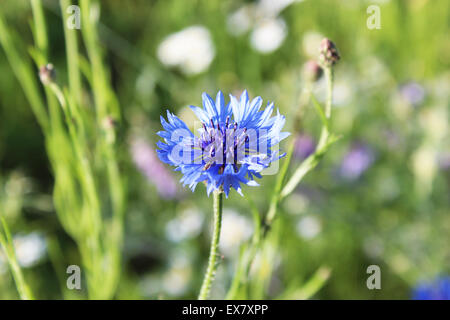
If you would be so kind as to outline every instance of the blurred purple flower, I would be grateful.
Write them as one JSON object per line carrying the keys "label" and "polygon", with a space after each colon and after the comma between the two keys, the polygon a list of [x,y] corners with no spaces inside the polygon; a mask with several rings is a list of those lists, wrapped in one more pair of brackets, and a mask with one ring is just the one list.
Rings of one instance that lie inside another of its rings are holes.
{"label": "blurred purple flower", "polygon": [[302,160],[306,158],[310,155],[315,151],[316,145],[314,139],[310,136],[306,134],[298,134],[295,141],[294,152],[295,159],[296,158]]}
{"label": "blurred purple flower", "polygon": [[409,83],[403,84],[400,88],[400,93],[402,97],[412,105],[416,106],[421,104],[423,101],[425,97],[425,89],[419,84],[415,82],[407,82]]}
{"label": "blurred purple flower", "polygon": [[438,157],[438,162],[439,166],[442,170],[446,170],[450,169],[450,152],[442,152]]}
{"label": "blurred purple flower", "polygon": [[175,198],[177,191],[177,186],[176,182],[170,173],[159,160],[155,152],[145,140],[138,138],[132,140],[131,147],[131,151],[134,163],[141,172],[149,181],[155,185],[159,194],[164,198],[168,199]]}
{"label": "blurred purple flower", "polygon": [[350,150],[344,157],[342,161],[340,166],[339,171],[340,176],[347,180],[356,180],[369,168],[373,161],[374,157],[372,149],[368,146],[364,144],[360,143],[354,143]]}

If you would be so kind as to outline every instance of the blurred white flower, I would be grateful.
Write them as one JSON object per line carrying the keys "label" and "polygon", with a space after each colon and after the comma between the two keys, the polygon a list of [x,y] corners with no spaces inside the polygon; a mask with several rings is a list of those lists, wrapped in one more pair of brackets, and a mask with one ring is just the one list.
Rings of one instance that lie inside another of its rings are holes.
{"label": "blurred white flower", "polygon": [[383,253],[384,251],[384,247],[383,243],[380,238],[374,237],[369,237],[365,239],[364,240],[363,245],[363,249],[369,258],[376,258],[380,257]]}
{"label": "blurred white flower", "polygon": [[140,277],[138,284],[140,290],[144,297],[151,298],[157,296],[160,298],[166,298],[166,294],[173,296],[179,296],[186,292],[190,280],[192,275],[192,263],[187,252],[181,249],[182,250],[176,250],[170,254],[169,263],[168,268],[161,273],[150,272]]}
{"label": "blurred white flower", "polygon": [[36,232],[34,232],[27,235],[19,235],[14,237],[13,240],[14,245],[17,259],[20,266],[25,267],[29,267],[33,266],[39,262],[43,257],[46,251],[46,247],[47,247],[45,239],[42,235]]}
{"label": "blurred white flower", "polygon": [[389,0],[365,0],[365,2],[373,4],[373,3],[384,4],[388,3],[391,1]]}
{"label": "blurred white flower", "polygon": [[257,4],[257,8],[266,16],[276,16],[287,7],[292,4],[296,2],[301,2],[304,0],[259,0]]}
{"label": "blurred white flower", "polygon": [[191,26],[169,36],[164,39],[157,49],[157,55],[160,61],[165,65],[172,67],[179,67],[181,71],[188,75],[196,74],[204,71],[208,68],[215,56],[215,50],[209,30],[202,26]]}
{"label": "blurred white flower", "polygon": [[21,196],[32,191],[32,183],[31,179],[25,176],[20,172],[13,172],[8,179],[5,184],[5,192],[7,197],[16,197]]}
{"label": "blurred white flower", "polygon": [[262,53],[268,53],[272,52],[280,47],[284,40],[287,34],[285,21],[280,18],[276,19],[267,19],[260,22],[254,29],[251,34],[250,39],[251,44],[254,49]]}
{"label": "blurred white flower", "polygon": [[449,72],[445,72],[436,77],[430,81],[429,85],[430,91],[432,95],[436,102],[441,103],[439,102],[446,103],[450,100],[450,70]]}
{"label": "blurred white flower", "polygon": [[178,296],[182,294],[186,291],[189,278],[190,274],[190,270],[182,267],[174,267],[169,270],[163,277],[163,287],[166,292],[174,296]]}
{"label": "blurred white flower", "polygon": [[241,7],[229,15],[227,19],[227,28],[230,33],[235,36],[238,36],[243,34],[249,30],[260,24],[265,20],[273,20],[278,16],[280,12],[295,2],[300,2],[304,0],[261,0],[256,3],[247,4]]}
{"label": "blurred white flower", "polygon": [[336,82],[333,89],[333,104],[336,106],[345,106],[349,104],[353,95],[353,91],[348,81],[344,82],[345,81],[336,81]]}
{"label": "blurred white flower", "polygon": [[360,76],[365,80],[359,84],[366,90],[374,90],[373,87],[377,87],[381,89],[384,86],[390,86],[391,77],[389,68],[379,57],[370,55],[363,58],[361,64],[362,67]]}
{"label": "blurred white flower", "polygon": [[[342,79],[336,80],[333,89],[333,107],[343,107],[347,106],[351,103],[354,96],[356,84],[355,83],[354,78],[347,76],[342,76]],[[325,102],[326,97],[327,85],[325,77],[322,77],[317,83],[317,84],[313,90],[314,93],[320,102]]]}
{"label": "blurred white flower", "polygon": [[253,227],[251,221],[247,218],[241,215],[235,211],[228,209],[224,209],[223,215],[221,235],[219,246],[220,250],[224,255],[231,256],[239,249],[239,245],[243,242],[249,239],[252,233]]}
{"label": "blurred white flower", "polygon": [[296,2],[300,2],[304,0],[259,0],[258,2],[245,5],[241,7],[229,15],[227,19],[227,28],[230,33],[235,36],[244,35],[247,31],[252,30],[250,37],[250,45],[256,50],[261,53],[269,53],[274,51],[279,48],[285,39],[287,34],[287,26],[283,19],[278,17],[281,12],[290,5]]}
{"label": "blurred white flower", "polygon": [[6,258],[4,255],[4,253],[1,249],[0,252],[0,274],[1,274],[5,273],[7,269]]}
{"label": "blurred white flower", "polygon": [[298,221],[298,222],[296,227],[298,235],[306,239],[311,239],[318,235],[321,231],[322,228],[320,220],[317,217],[313,216],[307,216],[302,218]]}
{"label": "blurred white flower", "polygon": [[444,141],[446,137],[448,137],[449,132],[448,113],[448,107],[443,105],[438,105],[423,110],[419,115],[419,122],[424,132],[427,136],[430,142],[438,144],[441,140]]}
{"label": "blurred white flower", "polygon": [[189,208],[181,212],[178,216],[167,223],[166,228],[166,235],[171,241],[178,242],[197,236],[200,232],[203,224],[203,215],[197,210],[193,208]]}
{"label": "blurred white flower", "polygon": [[309,204],[309,200],[305,195],[298,193],[294,193],[288,197],[284,202],[284,208],[285,206],[287,212],[294,215],[300,214],[306,210]]}
{"label": "blurred white flower", "polygon": [[325,38],[323,35],[315,31],[308,31],[304,34],[302,44],[304,54],[308,57],[312,59],[316,59],[319,53],[319,50],[320,44],[323,38]]}
{"label": "blurred white flower", "polygon": [[162,281],[162,286],[164,290],[169,294],[173,296],[178,296],[182,294],[187,290],[192,270],[188,259],[182,255],[180,255],[174,259],[171,264],[172,264],[168,271],[164,275]]}
{"label": "blurred white flower", "polygon": [[241,35],[248,31],[252,26],[253,23],[252,8],[251,6],[243,6],[231,14],[227,18],[227,28],[230,33],[235,36]]}
{"label": "blurred white flower", "polygon": [[430,191],[432,182],[435,176],[437,169],[437,153],[435,149],[430,146],[426,145],[422,145],[412,154],[411,159],[411,166],[417,182],[416,182],[418,189],[425,193]]}

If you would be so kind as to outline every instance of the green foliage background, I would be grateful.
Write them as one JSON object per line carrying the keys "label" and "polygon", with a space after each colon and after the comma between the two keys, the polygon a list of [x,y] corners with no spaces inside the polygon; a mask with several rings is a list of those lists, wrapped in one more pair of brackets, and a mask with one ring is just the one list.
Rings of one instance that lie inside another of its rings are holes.
{"label": "green foliage background", "polygon": [[[306,176],[297,190],[282,203],[277,222],[270,239],[269,253],[258,261],[260,269],[253,276],[247,292],[240,296],[251,298],[301,298],[316,271],[331,272],[328,279],[312,297],[318,299],[408,299],[417,282],[450,273],[450,170],[439,165],[441,157],[450,155],[449,115],[450,55],[449,27],[450,4],[447,0],[376,1],[381,9],[381,30],[369,30],[366,26],[368,1],[305,0],[291,5],[280,13],[287,26],[287,36],[280,48],[271,54],[262,54],[251,48],[248,32],[235,38],[226,29],[227,16],[242,5],[253,1],[182,0],[142,1],[102,1],[99,35],[112,87],[120,105],[123,119],[118,128],[117,153],[121,173],[127,181],[124,242],[119,283],[114,298],[196,298],[208,254],[212,199],[207,197],[203,185],[193,193],[184,189],[177,200],[164,200],[135,166],[130,155],[130,142],[134,136],[144,137],[154,145],[160,128],[159,117],[168,109],[185,117],[184,106],[201,105],[201,92],[214,94],[219,90],[235,93],[247,88],[252,96],[261,95],[265,101],[274,101],[282,114],[287,114],[290,129],[301,88],[301,67],[308,59],[305,50],[305,35],[315,32],[334,40],[342,56],[335,73],[337,95],[344,94],[344,102],[333,109],[332,129],[343,138],[331,148],[317,168]],[[80,292],[65,289],[66,265],[81,264],[77,246],[58,221],[52,201],[53,177],[42,132],[4,52],[0,50],[0,205],[13,235],[38,232],[46,238],[47,251],[39,263],[22,271],[36,298],[86,298],[85,284]],[[157,47],[166,36],[191,25],[202,25],[210,30],[215,48],[215,58],[206,72],[188,77],[178,70],[164,67],[156,57]],[[66,52],[58,1],[43,1],[49,41],[49,60],[56,66],[58,81],[67,86]],[[33,45],[31,8],[28,1],[3,1],[0,10],[17,42],[25,50]],[[374,160],[369,169],[356,181],[345,181],[337,173],[341,160],[355,141],[363,142],[374,151]],[[199,211],[204,220],[200,233],[180,242],[170,241],[166,227],[187,210]],[[229,288],[239,254],[237,243],[233,255],[224,256],[211,296],[222,299]],[[265,176],[258,188],[245,187],[243,191],[263,211],[267,207],[275,180],[275,176]],[[425,89],[425,99],[418,107],[401,100],[400,86],[410,81],[418,82]],[[5,260],[0,257],[0,299],[19,298]],[[246,199],[235,193],[225,201],[225,209],[235,211],[251,222],[250,207]],[[312,216],[321,224],[321,231],[312,239],[303,238],[295,228],[303,218]],[[317,138],[321,121],[309,105],[303,117],[301,130]],[[382,290],[368,290],[366,268],[373,264],[380,265],[382,273]]]}

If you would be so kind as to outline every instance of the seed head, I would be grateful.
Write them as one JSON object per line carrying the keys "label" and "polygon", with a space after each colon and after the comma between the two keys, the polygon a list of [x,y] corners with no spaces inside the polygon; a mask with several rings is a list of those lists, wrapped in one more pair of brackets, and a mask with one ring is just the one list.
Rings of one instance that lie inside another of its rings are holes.
{"label": "seed head", "polygon": [[330,40],[328,38],[324,38],[321,43],[319,51],[319,58],[320,64],[324,67],[328,68],[334,65],[340,58],[336,45]]}
{"label": "seed head", "polygon": [[46,85],[54,81],[56,77],[56,73],[53,64],[49,63],[45,65],[40,67],[39,74],[40,79],[43,84]]}
{"label": "seed head", "polygon": [[304,64],[302,72],[303,74],[304,79],[307,81],[313,82],[319,80],[322,75],[323,71],[319,64],[315,61],[313,60],[309,60]]}
{"label": "seed head", "polygon": [[104,129],[106,129],[107,130],[115,128],[117,125],[117,121],[111,116],[106,116],[103,120],[103,124],[102,122]]}

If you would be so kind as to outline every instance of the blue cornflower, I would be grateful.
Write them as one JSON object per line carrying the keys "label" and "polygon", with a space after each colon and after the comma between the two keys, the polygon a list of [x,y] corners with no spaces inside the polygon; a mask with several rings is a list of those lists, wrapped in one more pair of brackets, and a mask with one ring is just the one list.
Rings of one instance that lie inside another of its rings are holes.
{"label": "blue cornflower", "polygon": [[423,283],[416,287],[413,292],[413,300],[450,300],[450,277],[448,276],[446,277],[439,278],[434,281],[430,283]]}
{"label": "blue cornflower", "polygon": [[261,97],[257,97],[250,101],[246,89],[239,100],[230,94],[230,102],[226,105],[222,92],[218,92],[215,102],[206,92],[202,94],[203,109],[195,106],[190,106],[202,124],[198,129],[198,135],[194,135],[183,121],[167,110],[167,122],[161,115],[161,121],[164,131],[157,132],[159,136],[164,139],[164,142],[158,141],[158,156],[164,162],[176,167],[175,171],[181,171],[183,185],[188,185],[193,192],[199,182],[206,182],[208,196],[214,190],[223,190],[227,197],[232,186],[242,196],[241,183],[252,186],[258,185],[253,177],[261,178],[260,172],[272,163],[285,155],[277,152],[274,147],[290,134],[281,131],[285,123],[285,117],[278,112],[272,117],[274,107],[273,103],[268,104],[264,110],[260,110],[262,103]]}

